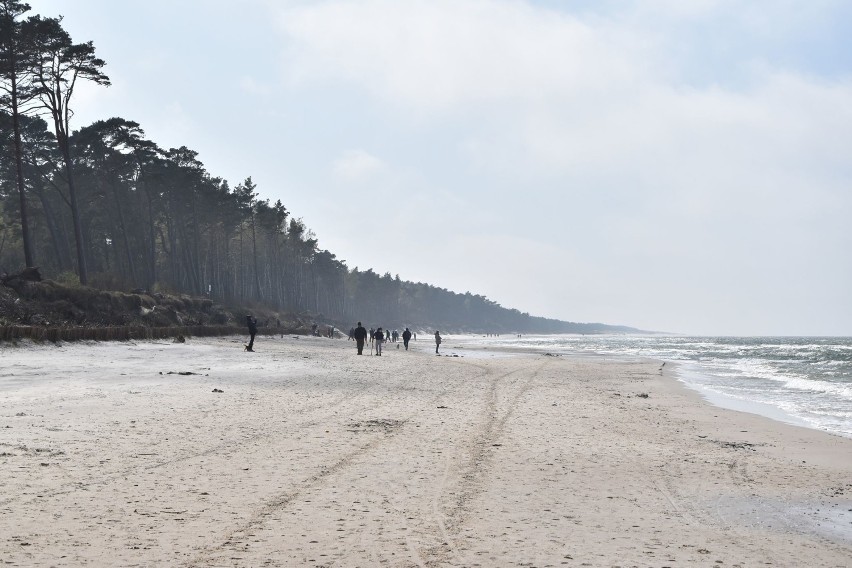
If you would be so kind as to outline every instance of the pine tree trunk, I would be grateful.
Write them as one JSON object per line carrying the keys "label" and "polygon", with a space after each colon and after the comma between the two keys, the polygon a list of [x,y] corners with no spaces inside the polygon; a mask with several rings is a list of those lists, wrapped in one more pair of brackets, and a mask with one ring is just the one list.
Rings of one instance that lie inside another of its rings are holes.
{"label": "pine tree trunk", "polygon": [[156,236],[155,223],[153,211],[153,201],[150,190],[145,182],[145,187],[148,209],[149,238],[148,243],[148,281],[146,287],[150,292],[153,288],[157,278],[156,261]]}
{"label": "pine tree trunk", "polygon": [[256,237],[255,218],[253,213],[252,216],[251,221],[253,253],[254,275],[256,294],[256,300],[260,301],[262,297],[259,276],[257,246]]}
{"label": "pine tree trunk", "polygon": [[58,225],[54,211],[53,206],[44,191],[41,182],[37,182],[34,186],[38,197],[41,203],[50,235],[51,239],[51,243],[56,257],[58,272],[65,272],[71,265],[71,256],[68,247],[68,240]]}
{"label": "pine tree trunk", "polygon": [[28,220],[28,215],[23,170],[22,144],[20,130],[17,91],[17,78],[14,68],[16,63],[13,55],[11,55],[11,107],[13,123],[16,178],[20,201],[21,228],[26,267],[31,267],[35,266]]}
{"label": "pine tree trunk", "polygon": [[77,193],[73,175],[73,171],[70,154],[69,141],[65,134],[61,132],[59,139],[69,191],[77,257],[78,276],[82,285],[88,285],[88,275],[85,246],[83,236],[81,218],[78,204]]}
{"label": "pine tree trunk", "polygon": [[132,282],[134,287],[138,285],[133,257],[130,246],[129,239],[123,214],[121,206],[121,200],[118,194],[118,190],[113,182],[110,185],[115,201],[119,223],[121,229],[123,242],[129,270]]}

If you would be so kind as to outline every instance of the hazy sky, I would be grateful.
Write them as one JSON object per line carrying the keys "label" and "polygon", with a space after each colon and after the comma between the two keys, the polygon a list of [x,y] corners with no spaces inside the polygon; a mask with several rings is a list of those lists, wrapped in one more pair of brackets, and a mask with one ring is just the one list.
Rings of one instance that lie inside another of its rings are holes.
{"label": "hazy sky", "polygon": [[847,0],[658,0],[636,1],[377,0],[283,1],[259,0],[29,0],[35,14],[62,15],[74,41],[93,41],[114,85],[80,90],[74,128],[115,115],[137,121],[159,146],[194,148],[209,171],[234,185],[251,175],[263,198],[278,199],[317,233],[321,245],[354,266],[463,292],[481,293],[509,308],[572,321],[623,324],[647,329],[706,334],[852,334],[852,3]]}

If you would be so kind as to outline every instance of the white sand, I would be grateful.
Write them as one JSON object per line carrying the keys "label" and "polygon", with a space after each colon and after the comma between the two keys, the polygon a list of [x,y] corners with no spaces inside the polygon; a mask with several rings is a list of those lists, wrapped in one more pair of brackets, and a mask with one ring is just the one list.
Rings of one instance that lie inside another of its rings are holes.
{"label": "white sand", "polygon": [[[517,357],[435,357],[433,343],[420,339],[408,353],[388,344],[383,357],[356,357],[352,341],[259,337],[254,355],[242,352],[242,338],[192,339],[186,344],[157,343],[0,347],[0,562],[13,566],[754,566],[852,566],[852,440],[711,406],[658,370],[660,365],[533,355]],[[441,351],[469,354],[447,338]]]}

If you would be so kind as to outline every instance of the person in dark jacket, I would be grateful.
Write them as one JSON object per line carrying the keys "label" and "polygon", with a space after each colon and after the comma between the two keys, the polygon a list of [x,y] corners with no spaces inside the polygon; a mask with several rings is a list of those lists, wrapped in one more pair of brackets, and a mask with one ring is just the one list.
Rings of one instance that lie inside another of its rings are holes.
{"label": "person in dark jacket", "polygon": [[402,337],[405,349],[408,350],[409,341],[410,341],[412,335],[409,329],[405,328],[404,332],[402,333]]}
{"label": "person in dark jacket", "polygon": [[246,323],[250,336],[249,343],[245,346],[245,350],[251,352],[253,351],[253,345],[257,331],[257,320],[250,315],[246,315]]}
{"label": "person in dark jacket", "polygon": [[358,355],[362,355],[362,351],[366,340],[368,336],[368,333],[359,320],[357,327],[353,330],[353,336],[356,342],[357,352]]}
{"label": "person in dark jacket", "polygon": [[382,345],[385,340],[385,336],[383,331],[381,327],[378,327],[375,332],[373,339],[374,339],[376,355],[381,357],[382,353]]}
{"label": "person in dark jacket", "polygon": [[442,339],[439,330],[435,332],[436,353],[437,354],[439,354],[439,348],[442,342]]}

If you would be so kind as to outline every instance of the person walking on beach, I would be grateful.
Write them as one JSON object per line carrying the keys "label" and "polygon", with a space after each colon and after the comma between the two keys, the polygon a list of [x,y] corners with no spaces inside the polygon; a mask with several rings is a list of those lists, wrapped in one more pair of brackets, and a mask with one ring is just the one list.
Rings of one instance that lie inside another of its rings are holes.
{"label": "person walking on beach", "polygon": [[412,334],[408,328],[405,328],[404,332],[402,333],[402,337],[405,349],[408,350],[409,342],[411,338]]}
{"label": "person walking on beach", "polygon": [[439,348],[441,344],[442,340],[439,330],[435,332],[436,353],[437,354],[439,354]]}
{"label": "person walking on beach", "polygon": [[253,345],[257,331],[257,321],[254,317],[250,315],[246,315],[246,323],[250,336],[249,343],[245,345],[245,351],[253,352]]}
{"label": "person walking on beach", "polygon": [[367,330],[363,327],[360,321],[359,321],[356,328],[352,331],[352,335],[356,342],[357,352],[358,355],[362,355],[362,351],[366,340],[368,336]]}
{"label": "person walking on beach", "polygon": [[378,327],[374,335],[375,347],[376,355],[381,357],[382,353],[382,344],[384,340],[384,334],[381,327]]}

